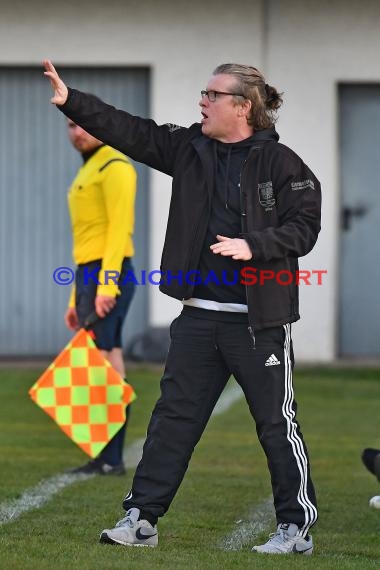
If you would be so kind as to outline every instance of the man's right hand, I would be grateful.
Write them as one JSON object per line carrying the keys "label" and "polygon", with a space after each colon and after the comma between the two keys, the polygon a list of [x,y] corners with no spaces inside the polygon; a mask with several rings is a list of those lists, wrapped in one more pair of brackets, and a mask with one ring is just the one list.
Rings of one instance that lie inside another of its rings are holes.
{"label": "man's right hand", "polygon": [[68,89],[64,82],[62,81],[53,65],[50,60],[44,60],[43,63],[45,70],[44,75],[49,78],[54,94],[50,101],[54,104],[59,105],[63,105],[66,101],[68,97]]}
{"label": "man's right hand", "polygon": [[79,329],[79,323],[76,310],[74,307],[69,307],[66,312],[64,316],[64,320],[66,325],[70,330],[75,331]]}

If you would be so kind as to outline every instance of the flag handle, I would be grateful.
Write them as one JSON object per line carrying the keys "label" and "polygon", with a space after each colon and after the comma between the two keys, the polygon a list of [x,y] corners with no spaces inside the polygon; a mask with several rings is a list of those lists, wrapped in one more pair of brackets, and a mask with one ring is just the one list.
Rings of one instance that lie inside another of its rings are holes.
{"label": "flag handle", "polygon": [[96,312],[97,311],[92,311],[85,320],[84,325],[84,329],[87,330],[87,331],[92,329],[92,328],[96,323],[99,319],[99,317]]}

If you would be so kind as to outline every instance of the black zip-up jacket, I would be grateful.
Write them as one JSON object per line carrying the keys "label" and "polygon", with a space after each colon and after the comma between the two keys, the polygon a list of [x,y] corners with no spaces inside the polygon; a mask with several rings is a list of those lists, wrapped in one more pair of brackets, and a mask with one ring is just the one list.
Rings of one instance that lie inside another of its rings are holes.
{"label": "black zip-up jacket", "polygon": [[[241,171],[241,205],[242,235],[249,243],[254,256],[250,264],[257,278],[262,271],[285,272],[280,274],[283,281],[293,281],[286,285],[280,284],[280,277],[265,280],[264,284],[247,285],[247,295],[249,323],[257,329],[293,322],[299,319],[298,286],[296,282],[297,258],[306,255],[315,245],[320,228],[321,195],[319,182],[312,172],[294,152],[274,139],[256,141],[252,146]],[[136,117],[106,104],[96,97],[70,88],[68,99],[59,109],[76,123],[100,140],[134,159],[173,177],[171,201],[164,247],[161,262],[161,271],[165,274],[178,275],[197,270],[204,238],[206,234],[215,179],[215,164],[212,139],[203,135],[199,123],[186,128],[171,124],[158,126],[153,120]],[[177,279],[163,280],[159,290],[180,300],[192,297],[193,286]]]}

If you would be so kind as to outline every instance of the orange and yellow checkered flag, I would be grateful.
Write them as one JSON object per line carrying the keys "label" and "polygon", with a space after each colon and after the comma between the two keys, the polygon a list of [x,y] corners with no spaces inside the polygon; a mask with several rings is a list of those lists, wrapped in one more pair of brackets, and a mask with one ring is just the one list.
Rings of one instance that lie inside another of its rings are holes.
{"label": "orange and yellow checkered flag", "polygon": [[92,458],[96,457],[122,426],[125,421],[125,407],[137,397],[132,386],[126,383],[97,348],[89,333],[84,329],[80,329],[72,339],[31,388],[29,394],[33,401],[51,416],[64,433]]}

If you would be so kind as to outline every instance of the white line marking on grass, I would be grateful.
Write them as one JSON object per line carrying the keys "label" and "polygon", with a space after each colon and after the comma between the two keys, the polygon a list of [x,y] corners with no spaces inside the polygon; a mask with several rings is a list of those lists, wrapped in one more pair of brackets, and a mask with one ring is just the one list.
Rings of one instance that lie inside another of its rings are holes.
{"label": "white line marking on grass", "polygon": [[[10,500],[0,503],[0,526],[13,521],[28,511],[39,508],[47,502],[57,493],[64,488],[77,482],[86,480],[93,477],[93,475],[75,474],[59,474],[48,479],[42,481],[32,488],[24,492],[19,499]],[[242,391],[239,386],[235,385],[231,388],[227,389],[222,395],[214,410],[213,415],[218,415],[223,413],[243,395]],[[127,447],[125,457],[126,463],[129,468],[135,468],[138,464],[142,455],[142,450],[145,439],[140,439]]]}
{"label": "white line marking on grass", "polygon": [[124,454],[124,462],[128,468],[135,468],[141,460],[142,456],[143,446],[146,439],[140,438],[142,439],[137,440],[130,445],[126,447]]}
{"label": "white line marking on grass", "polygon": [[[236,521],[238,526],[235,530],[222,540],[221,547],[224,550],[239,550],[248,544],[253,544],[257,536],[263,532],[267,531],[273,521],[274,514],[273,499],[269,497],[254,508],[254,509],[249,515],[247,521]],[[243,394],[241,389],[238,385],[234,385],[233,388],[223,394],[214,410],[214,414],[222,413],[240,398]]]}
{"label": "white line marking on grass", "polygon": [[239,385],[235,384],[232,387],[223,392],[221,396],[214,409],[212,416],[219,415],[223,413],[228,410],[231,406],[243,396],[243,392]]}
{"label": "white line marking on grass", "polygon": [[74,474],[60,474],[48,479],[40,482],[35,487],[25,491],[19,499],[6,501],[0,504],[0,524],[5,524],[14,520],[26,512],[33,509],[39,508],[47,502],[58,492],[67,486],[79,481],[91,478],[94,475]]}
{"label": "white line marking on grass", "polygon": [[258,535],[263,532],[268,531],[274,517],[273,498],[269,497],[254,508],[247,521],[239,521],[235,522],[238,526],[235,530],[222,540],[220,547],[224,550],[240,550],[245,546],[249,544],[253,545]]}

